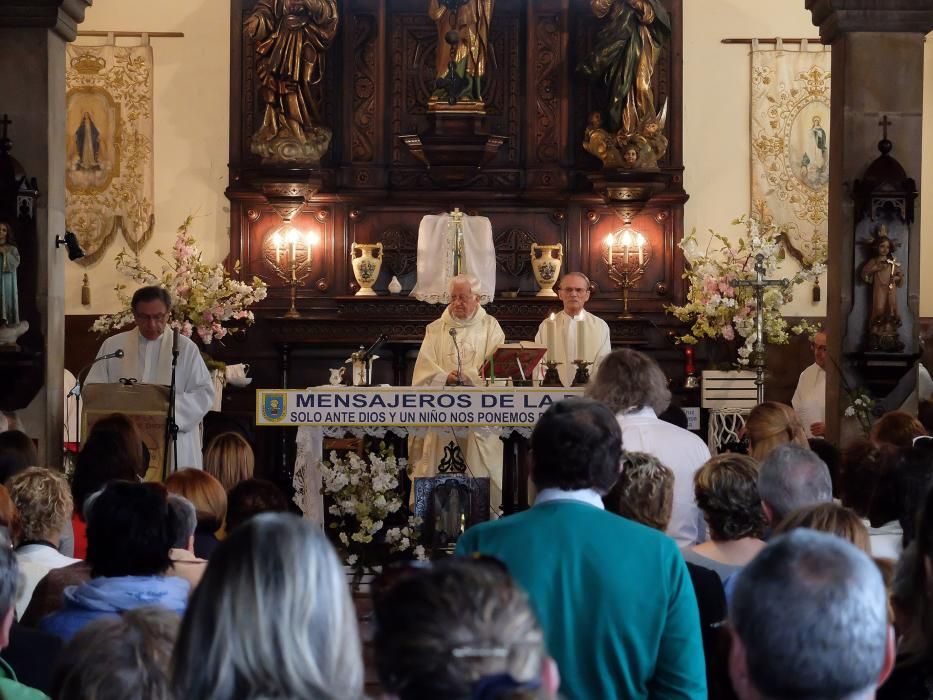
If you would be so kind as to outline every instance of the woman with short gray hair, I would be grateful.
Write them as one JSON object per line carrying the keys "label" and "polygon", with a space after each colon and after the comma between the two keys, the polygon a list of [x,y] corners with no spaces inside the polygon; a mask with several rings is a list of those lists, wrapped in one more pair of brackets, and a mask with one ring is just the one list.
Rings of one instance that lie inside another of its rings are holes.
{"label": "woman with short gray hair", "polygon": [[257,700],[261,698],[313,698],[319,700],[355,700],[363,694],[363,669],[356,617],[345,575],[333,549],[318,527],[292,514],[268,513],[256,516],[231,533],[216,550],[186,612],[174,654],[173,686],[176,697],[204,700]]}

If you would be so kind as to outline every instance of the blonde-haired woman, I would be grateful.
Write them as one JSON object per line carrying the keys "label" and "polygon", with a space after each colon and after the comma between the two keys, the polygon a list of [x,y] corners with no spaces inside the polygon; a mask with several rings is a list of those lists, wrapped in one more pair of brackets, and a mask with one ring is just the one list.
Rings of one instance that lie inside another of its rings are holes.
{"label": "blonde-haired woman", "polygon": [[752,409],[746,422],[745,431],[749,441],[749,455],[759,462],[763,461],[774,448],[787,443],[794,443],[809,450],[809,445],[805,432],[794,410],[789,406],[778,402],[766,401]]}
{"label": "blonde-haired woman", "polygon": [[241,434],[232,431],[219,434],[212,438],[205,451],[204,460],[204,471],[215,477],[228,493],[237,484],[253,477],[255,463],[254,454],[251,446]]}

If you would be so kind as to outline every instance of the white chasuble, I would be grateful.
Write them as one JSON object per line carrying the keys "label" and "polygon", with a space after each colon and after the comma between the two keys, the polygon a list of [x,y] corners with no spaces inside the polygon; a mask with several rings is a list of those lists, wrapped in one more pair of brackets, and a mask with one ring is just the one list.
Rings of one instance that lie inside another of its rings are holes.
{"label": "white chasuble", "polygon": [[[423,217],[419,229],[417,249],[417,281],[410,294],[417,299],[430,303],[449,303],[449,281],[457,273],[455,265],[456,260],[457,234],[450,215],[445,213],[440,215],[427,215]],[[464,215],[461,220],[463,243],[462,272],[476,277],[480,283],[480,303],[485,304],[493,300],[495,293],[496,271],[495,251],[490,220],[485,217]]]}
{"label": "white chasuble", "polygon": [[[444,386],[449,373],[458,369],[457,351],[449,330],[456,329],[456,341],[459,346],[462,371],[466,383],[481,385],[480,371],[485,360],[505,339],[504,333],[496,320],[479,307],[471,319],[463,320],[453,318],[447,308],[440,318],[427,326],[425,337],[416,360],[412,382],[412,386]],[[490,478],[490,503],[493,513],[497,512],[501,504],[502,470],[502,443],[497,434],[482,436],[469,429],[449,427],[430,430],[423,439],[410,439],[409,451],[414,477],[428,477],[437,475],[437,468],[445,454],[445,449],[452,441],[459,446],[467,467],[467,476]]]}
{"label": "white chasuble", "polygon": [[[611,352],[610,329],[604,320],[582,309],[576,317],[572,317],[563,311],[555,315],[552,335],[549,331],[549,320],[543,321],[539,326],[535,339],[536,344],[548,346],[548,355],[544,358],[561,364],[557,367],[563,386],[571,387],[577,368],[573,363],[577,359],[594,363],[588,368],[591,377],[600,361]],[[536,377],[543,378],[545,367],[542,361],[536,369]]]}
{"label": "white chasuble", "polygon": [[[178,467],[202,468],[201,421],[213,405],[214,387],[209,373],[196,344],[186,337],[180,335],[178,341],[179,353],[176,371],[176,422],[179,428],[178,439]],[[125,357],[100,361],[92,366],[85,383],[116,383],[122,378],[134,378],[140,383],[169,385],[171,381],[172,346],[173,336],[171,329],[167,328],[159,339],[148,341],[136,329],[116,335],[104,341],[96,356],[107,355],[121,348]],[[170,462],[174,460],[169,448]]]}

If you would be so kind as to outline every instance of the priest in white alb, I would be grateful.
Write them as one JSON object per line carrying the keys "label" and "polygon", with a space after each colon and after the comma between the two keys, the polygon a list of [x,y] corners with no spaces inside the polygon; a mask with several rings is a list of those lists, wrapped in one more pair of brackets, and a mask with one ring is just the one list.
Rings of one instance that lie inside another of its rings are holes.
{"label": "priest in white alb", "polygon": [[[171,299],[167,291],[159,287],[150,286],[138,289],[133,295],[131,305],[136,326],[134,330],[118,334],[105,340],[97,354],[98,358],[122,350],[124,356],[99,361],[92,366],[85,383],[117,383],[122,378],[133,378],[140,383],[170,386],[171,381],[173,333],[167,326],[171,308]],[[189,467],[202,468],[202,450],[200,428],[201,421],[213,405],[214,389],[210,375],[195,343],[183,335],[179,335],[176,375],[175,421],[179,428],[177,447],[179,468]],[[173,450],[167,445],[171,463]]]}
{"label": "priest in white alb", "polygon": [[[586,311],[584,307],[590,296],[590,280],[580,272],[571,272],[564,275],[559,283],[558,296],[563,304],[563,310],[540,324],[535,339],[536,344],[548,346],[547,360],[559,363],[557,368],[563,385],[571,387],[577,368],[573,361],[580,360],[592,363],[588,370],[593,373],[601,360],[611,352],[610,329],[604,320]],[[544,362],[538,365],[538,377],[542,379],[544,372]]]}
{"label": "priest in white alb", "polygon": [[[450,302],[439,319],[429,324],[415,364],[412,386],[475,386],[481,383],[481,370],[485,360],[506,339],[499,323],[480,306],[480,282],[472,275],[457,275],[449,281]],[[493,512],[497,512],[501,502],[502,470],[502,442],[497,435],[480,435],[469,428],[452,428],[430,429],[423,441],[413,440],[410,452],[414,477],[428,477],[436,475],[438,466],[454,446],[458,446],[470,477],[490,477],[490,504]]]}
{"label": "priest in white alb", "polygon": [[818,332],[813,337],[811,345],[814,356],[814,363],[806,368],[801,374],[792,401],[792,405],[808,437],[825,437],[825,413],[826,379],[825,365],[827,354],[827,337],[825,332]]}

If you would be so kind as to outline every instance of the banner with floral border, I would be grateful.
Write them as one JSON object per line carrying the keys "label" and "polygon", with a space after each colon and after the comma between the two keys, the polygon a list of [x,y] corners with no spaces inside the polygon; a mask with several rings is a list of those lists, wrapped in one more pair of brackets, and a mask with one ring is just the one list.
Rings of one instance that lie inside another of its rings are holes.
{"label": "banner with floral border", "polygon": [[800,50],[758,50],[753,44],[751,81],[751,213],[766,223],[780,222],[784,235],[783,241],[789,253],[806,269],[826,261],[828,226],[829,129],[831,54],[828,48],[811,51],[804,42]]}
{"label": "banner with floral border", "polygon": [[77,234],[86,255],[77,262],[86,266],[95,263],[120,234],[134,253],[138,253],[152,236],[154,223],[153,204],[153,121],[152,50],[150,46],[80,46],[68,44],[66,56],[66,228]]}

